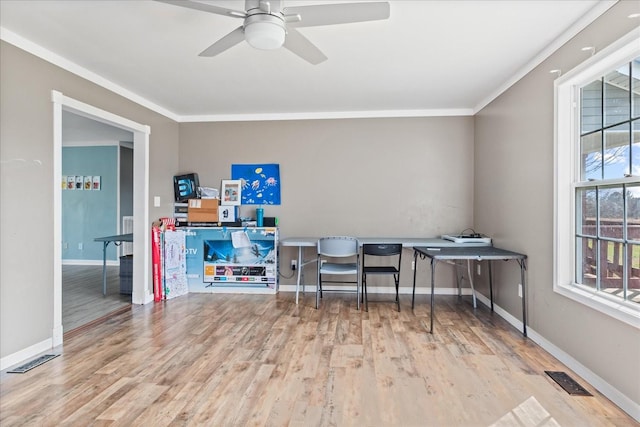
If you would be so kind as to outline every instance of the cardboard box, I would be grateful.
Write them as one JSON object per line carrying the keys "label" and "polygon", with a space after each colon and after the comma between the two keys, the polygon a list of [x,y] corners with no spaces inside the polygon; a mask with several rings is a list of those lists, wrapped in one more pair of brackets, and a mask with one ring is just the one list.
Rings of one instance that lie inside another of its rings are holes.
{"label": "cardboard box", "polygon": [[218,221],[219,199],[190,199],[188,209],[188,222],[213,222],[217,223]]}

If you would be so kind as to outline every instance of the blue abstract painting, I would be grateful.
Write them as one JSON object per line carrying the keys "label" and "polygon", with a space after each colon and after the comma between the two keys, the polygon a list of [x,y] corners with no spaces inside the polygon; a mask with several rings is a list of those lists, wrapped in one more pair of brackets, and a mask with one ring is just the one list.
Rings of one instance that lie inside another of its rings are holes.
{"label": "blue abstract painting", "polygon": [[279,164],[235,164],[231,166],[231,176],[233,180],[241,180],[242,191],[241,192],[241,204],[246,205],[281,205]]}

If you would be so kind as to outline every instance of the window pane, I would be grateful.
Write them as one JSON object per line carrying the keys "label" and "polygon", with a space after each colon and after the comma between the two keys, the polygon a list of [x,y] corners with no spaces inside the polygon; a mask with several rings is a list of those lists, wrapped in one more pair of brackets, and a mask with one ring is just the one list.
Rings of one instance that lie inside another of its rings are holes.
{"label": "window pane", "polygon": [[622,228],[623,224],[624,206],[623,192],[621,187],[610,187],[606,188],[600,188],[598,191],[599,213],[599,236],[619,239],[623,238]]}
{"label": "window pane", "polygon": [[602,132],[598,132],[587,135],[581,137],[581,181],[592,180],[598,180],[602,179]]}
{"label": "window pane", "polygon": [[617,178],[621,178],[630,173],[630,159],[629,122],[624,124],[610,128],[605,130],[604,139],[603,179]]}
{"label": "window pane", "polygon": [[576,245],[576,259],[578,268],[576,280],[577,283],[589,286],[595,289],[596,285],[597,268],[596,261],[597,257],[596,240],[591,238],[577,238]]}
{"label": "window pane", "polygon": [[602,80],[597,80],[581,88],[581,132],[582,134],[602,128]]}
{"label": "window pane", "polygon": [[627,226],[627,240],[640,242],[640,185],[634,185],[632,186],[628,186],[626,191],[627,203],[626,217],[627,221],[626,228]]}
{"label": "window pane", "polygon": [[600,275],[600,290],[610,293],[619,293],[623,288],[622,275],[623,277],[623,243],[601,240],[600,243],[599,265],[601,266]]}
{"label": "window pane", "polygon": [[608,126],[630,120],[629,87],[630,82],[629,75],[629,65],[628,63],[618,69],[605,75],[604,92],[604,120],[605,126]]}
{"label": "window pane", "polygon": [[582,188],[577,190],[576,204],[577,220],[576,222],[577,226],[577,233],[579,234],[591,236],[596,236],[596,189],[588,189]]}
{"label": "window pane", "polygon": [[638,303],[640,303],[640,245],[628,245],[627,263],[628,273],[627,300]]}
{"label": "window pane", "polygon": [[633,98],[632,117],[636,118],[640,117],[640,58],[636,58],[631,62],[632,70],[632,78]]}

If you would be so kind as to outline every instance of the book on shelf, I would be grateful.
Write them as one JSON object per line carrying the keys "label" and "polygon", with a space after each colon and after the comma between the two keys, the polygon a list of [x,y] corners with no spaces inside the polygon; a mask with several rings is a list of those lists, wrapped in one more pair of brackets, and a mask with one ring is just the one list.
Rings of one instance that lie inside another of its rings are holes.
{"label": "book on shelf", "polygon": [[174,213],[185,213],[185,215],[188,211],[188,203],[180,203],[176,202],[175,204],[174,202]]}

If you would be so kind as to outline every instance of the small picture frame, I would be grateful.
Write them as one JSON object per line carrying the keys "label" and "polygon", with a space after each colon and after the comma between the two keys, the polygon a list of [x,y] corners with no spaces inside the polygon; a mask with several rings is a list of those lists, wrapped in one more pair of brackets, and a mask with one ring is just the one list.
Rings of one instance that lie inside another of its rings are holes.
{"label": "small picture frame", "polygon": [[221,190],[220,195],[220,205],[241,205],[241,180],[222,180]]}

